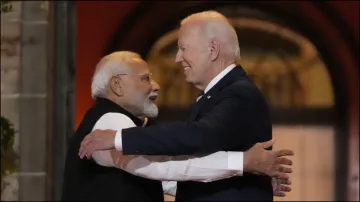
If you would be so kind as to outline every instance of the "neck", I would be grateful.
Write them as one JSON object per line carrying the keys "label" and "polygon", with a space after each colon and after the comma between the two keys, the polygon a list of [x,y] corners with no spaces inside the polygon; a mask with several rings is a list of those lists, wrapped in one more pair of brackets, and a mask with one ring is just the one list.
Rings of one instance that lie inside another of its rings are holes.
{"label": "neck", "polygon": [[202,84],[195,85],[195,87],[196,87],[201,90],[204,91],[208,84],[219,74],[230,65],[235,63],[235,61],[223,61],[220,60],[213,62],[209,69],[207,76]]}

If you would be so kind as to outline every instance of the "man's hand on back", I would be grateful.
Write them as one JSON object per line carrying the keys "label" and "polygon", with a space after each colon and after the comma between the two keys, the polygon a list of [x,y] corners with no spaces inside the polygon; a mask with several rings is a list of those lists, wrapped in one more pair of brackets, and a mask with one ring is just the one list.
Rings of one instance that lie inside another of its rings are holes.
{"label": "man's hand on back", "polygon": [[284,197],[286,196],[286,192],[290,192],[291,191],[291,187],[287,185],[291,185],[291,181],[289,180],[275,178],[273,177],[272,179],[273,195],[279,197]]}
{"label": "man's hand on back", "polygon": [[292,165],[292,161],[284,156],[293,156],[294,152],[290,150],[285,149],[277,150],[265,150],[274,144],[275,140],[271,140],[266,142],[261,143],[257,143],[247,151],[244,154],[244,172],[248,172],[256,174],[266,175],[280,179],[289,179],[288,173],[292,173],[292,169],[283,165]]}
{"label": "man's hand on back", "polygon": [[115,147],[115,141],[116,131],[112,130],[101,130],[97,129],[99,130],[95,130],[86,136],[81,143],[79,151],[79,155],[82,160],[85,156],[89,159],[90,159],[92,155],[95,151],[102,150],[114,149]]}

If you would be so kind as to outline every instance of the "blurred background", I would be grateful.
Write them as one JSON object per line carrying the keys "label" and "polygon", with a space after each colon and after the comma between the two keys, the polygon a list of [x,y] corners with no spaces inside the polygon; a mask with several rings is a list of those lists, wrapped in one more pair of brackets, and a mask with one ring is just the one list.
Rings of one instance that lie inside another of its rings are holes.
{"label": "blurred background", "polygon": [[297,154],[293,157],[292,191],[284,198],[274,198],[279,201],[333,201],[344,200],[359,201],[359,1],[326,1],[322,2],[302,1],[242,1],[236,2],[174,1],[2,1],[1,23],[1,160],[2,200],[59,200],[61,192],[62,176],[68,139],[73,133],[86,111],[93,103],[90,94],[91,78],[96,64],[102,56],[117,50],[129,50],[138,52],[149,62],[154,78],[161,86],[160,96],[157,102],[160,108],[159,121],[164,122],[183,120],[188,107],[196,98],[199,92],[184,80],[183,71],[174,61],[179,23],[182,18],[192,13],[210,9],[218,11],[226,15],[237,30],[242,57],[237,63],[242,65],[266,97],[271,107],[273,124],[273,134],[276,139],[275,148],[290,148]]}

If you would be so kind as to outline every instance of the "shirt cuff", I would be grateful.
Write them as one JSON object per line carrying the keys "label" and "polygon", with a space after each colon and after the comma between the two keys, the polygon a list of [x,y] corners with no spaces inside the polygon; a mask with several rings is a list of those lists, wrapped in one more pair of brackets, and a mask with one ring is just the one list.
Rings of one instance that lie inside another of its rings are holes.
{"label": "shirt cuff", "polygon": [[116,133],[115,138],[115,148],[116,150],[121,152],[122,150],[122,130],[118,130]]}
{"label": "shirt cuff", "polygon": [[233,170],[235,171],[237,175],[242,176],[243,174],[243,159],[244,153],[242,152],[228,152],[228,168],[229,170]]}

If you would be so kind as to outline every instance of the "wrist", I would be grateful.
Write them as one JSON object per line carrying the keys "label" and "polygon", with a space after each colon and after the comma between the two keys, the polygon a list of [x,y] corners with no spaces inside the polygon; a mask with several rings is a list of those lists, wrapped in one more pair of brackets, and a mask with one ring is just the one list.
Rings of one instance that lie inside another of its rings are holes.
{"label": "wrist", "polygon": [[251,172],[250,165],[250,160],[249,153],[247,150],[245,153],[244,151],[243,158],[243,171],[246,172]]}

